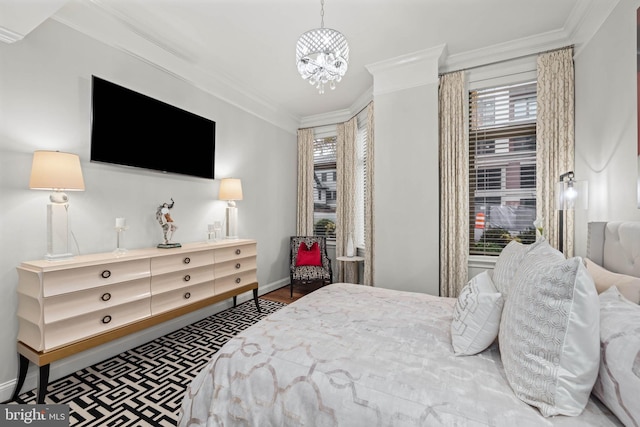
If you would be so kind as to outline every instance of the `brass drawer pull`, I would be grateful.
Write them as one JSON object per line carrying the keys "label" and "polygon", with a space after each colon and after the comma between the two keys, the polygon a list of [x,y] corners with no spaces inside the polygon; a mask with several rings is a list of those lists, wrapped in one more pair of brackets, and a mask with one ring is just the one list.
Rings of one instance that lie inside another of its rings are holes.
{"label": "brass drawer pull", "polygon": [[104,270],[103,272],[102,270],[101,277],[106,279],[110,277],[111,276],[111,272],[108,270]]}
{"label": "brass drawer pull", "polygon": [[185,265],[186,264],[189,264],[191,260],[190,259],[189,257],[185,257],[183,261]]}
{"label": "brass drawer pull", "polygon": [[191,279],[190,274],[189,276],[188,274],[184,276],[183,280],[186,282],[190,281],[190,277]]}
{"label": "brass drawer pull", "polygon": [[238,262],[235,266],[236,269],[240,269],[241,268],[241,264],[239,263]]}
{"label": "brass drawer pull", "polygon": [[241,282],[241,278],[236,278],[236,281],[235,279],[236,284],[239,284]]}
{"label": "brass drawer pull", "polygon": [[189,299],[191,296],[190,292],[186,292],[184,295],[185,300],[186,299]]}
{"label": "brass drawer pull", "polygon": [[240,249],[236,249],[235,253],[236,255],[240,255],[241,254],[241,250]]}
{"label": "brass drawer pull", "polygon": [[108,293],[104,293],[101,297],[101,300],[107,302],[105,301],[109,301],[111,298],[111,294],[107,292]]}
{"label": "brass drawer pull", "polygon": [[111,322],[112,318],[110,315],[107,315],[102,318],[102,322],[103,324],[107,324]]}

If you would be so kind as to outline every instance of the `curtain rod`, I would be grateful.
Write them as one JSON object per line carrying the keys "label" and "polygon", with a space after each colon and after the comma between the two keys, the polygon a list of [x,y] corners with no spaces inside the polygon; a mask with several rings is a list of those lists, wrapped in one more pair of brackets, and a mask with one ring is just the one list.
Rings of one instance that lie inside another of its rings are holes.
{"label": "curtain rod", "polygon": [[569,48],[574,48],[573,44],[566,46],[533,53],[496,61],[468,67],[446,72],[439,73],[439,77],[442,77],[444,75],[453,73],[461,71],[465,71],[499,64],[538,55],[563,50]]}

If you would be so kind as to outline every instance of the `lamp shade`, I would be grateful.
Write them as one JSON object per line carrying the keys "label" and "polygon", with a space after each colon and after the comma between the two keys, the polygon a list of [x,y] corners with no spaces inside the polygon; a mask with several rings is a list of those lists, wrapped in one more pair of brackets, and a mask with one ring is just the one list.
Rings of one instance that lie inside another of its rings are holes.
{"label": "lamp shade", "polygon": [[30,189],[52,190],[83,191],[85,187],[80,163],[78,155],[54,151],[35,151],[33,157],[30,181],[29,185]]}
{"label": "lamp shade", "polygon": [[226,178],[221,180],[219,191],[219,200],[225,200],[230,201],[241,200],[243,199],[243,195],[242,191],[241,180],[236,178]]}

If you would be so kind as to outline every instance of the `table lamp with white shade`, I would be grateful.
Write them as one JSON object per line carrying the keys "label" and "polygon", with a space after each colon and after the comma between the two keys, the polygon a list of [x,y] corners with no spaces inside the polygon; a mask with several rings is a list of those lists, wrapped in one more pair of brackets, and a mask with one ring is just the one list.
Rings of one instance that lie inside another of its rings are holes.
{"label": "table lamp with white shade", "polygon": [[68,197],[65,191],[84,191],[85,187],[80,162],[78,155],[56,151],[48,151],[40,150],[34,152],[29,187],[33,189],[52,191],[50,198],[50,202],[47,206],[47,253],[45,258],[49,260],[60,260],[72,258],[73,256],[69,249],[68,238],[69,233],[68,222]]}
{"label": "table lamp with white shade", "polygon": [[236,178],[225,178],[221,180],[219,192],[219,199],[222,200],[229,201],[226,210],[226,239],[238,239],[237,224],[237,208],[235,202],[243,199],[241,180]]}

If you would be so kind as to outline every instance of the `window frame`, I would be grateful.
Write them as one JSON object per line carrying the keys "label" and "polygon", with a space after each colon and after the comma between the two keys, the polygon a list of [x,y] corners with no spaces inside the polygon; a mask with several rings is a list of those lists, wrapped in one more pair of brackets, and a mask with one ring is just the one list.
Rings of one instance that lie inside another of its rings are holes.
{"label": "window frame", "polygon": [[[535,103],[537,108],[536,78],[521,78],[521,81],[499,82],[495,81],[489,86],[486,81],[484,86],[469,84],[467,92],[468,100],[468,109],[466,128],[468,133],[469,155],[468,161],[469,177],[469,227],[467,231],[469,235],[468,257],[497,257],[512,237],[525,240],[535,239],[535,228],[532,223],[535,218],[535,207],[531,213],[531,201],[536,199],[535,169],[536,161],[536,146],[535,142],[536,122],[526,117]],[[500,207],[495,213],[504,212],[507,217],[511,215],[515,217],[511,226],[503,228],[508,233],[501,233],[501,227],[492,231],[496,236],[486,233],[489,228],[489,213],[486,209],[494,204],[495,200],[499,200]],[[518,211],[513,205],[522,207],[521,211],[533,216],[530,228],[519,230],[527,221],[519,218]],[[509,108],[500,108],[505,114],[499,123],[496,119],[501,97]],[[492,178],[480,180],[478,176],[480,170],[485,171],[485,178],[490,173]],[[481,91],[489,91],[489,96],[495,97],[482,99]],[[532,176],[523,175],[523,165]],[[534,101],[532,103],[530,86],[533,86]],[[504,87],[506,95],[500,95],[499,90]],[[517,94],[518,88],[529,89]],[[504,239],[496,234],[505,235]],[[512,187],[517,181],[517,188]],[[522,100],[517,99],[524,94]],[[517,117],[524,117],[524,121]]]}
{"label": "window frame", "polygon": [[[326,179],[335,175],[337,167],[337,133],[334,126],[334,132],[329,132],[319,133],[314,131],[314,172],[313,191],[314,199],[313,224],[314,222],[313,232],[315,236],[324,236],[328,242],[334,243],[336,239],[337,217],[337,190],[336,181]],[[316,156],[316,145],[322,143],[333,143],[334,147],[333,152],[333,161],[318,162]],[[333,224],[333,230],[326,228],[323,233],[319,233],[318,222],[325,218],[329,219]],[[327,210],[321,210],[318,208],[323,200]],[[333,208],[330,202],[332,199],[333,203]],[[329,198],[332,194],[333,198]],[[319,185],[323,186],[320,189]]]}

